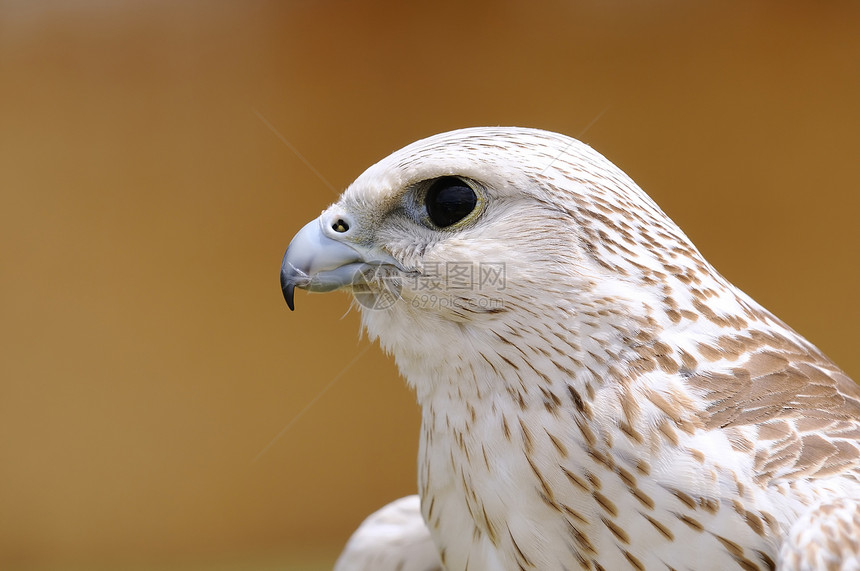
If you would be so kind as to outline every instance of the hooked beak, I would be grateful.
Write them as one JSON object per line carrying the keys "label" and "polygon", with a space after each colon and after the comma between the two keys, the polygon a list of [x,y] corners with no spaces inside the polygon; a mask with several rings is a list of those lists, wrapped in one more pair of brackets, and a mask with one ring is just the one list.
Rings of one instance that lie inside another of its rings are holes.
{"label": "hooked beak", "polygon": [[387,265],[400,266],[390,255],[372,250],[366,250],[360,246],[348,243],[346,237],[342,240],[336,230],[327,233],[328,227],[323,219],[323,215],[305,225],[291,241],[285,253],[281,267],[280,278],[283,295],[290,310],[294,310],[294,292],[296,287],[315,292],[327,292],[352,285],[361,278],[361,271],[371,265]]}

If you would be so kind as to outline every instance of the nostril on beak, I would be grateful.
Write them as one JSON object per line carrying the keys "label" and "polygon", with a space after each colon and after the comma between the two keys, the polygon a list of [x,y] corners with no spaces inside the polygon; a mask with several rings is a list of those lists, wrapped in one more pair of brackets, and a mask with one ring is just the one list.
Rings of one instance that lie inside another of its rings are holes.
{"label": "nostril on beak", "polygon": [[342,218],[338,218],[332,225],[332,229],[336,232],[340,233],[344,233],[348,231],[350,227],[347,221]]}

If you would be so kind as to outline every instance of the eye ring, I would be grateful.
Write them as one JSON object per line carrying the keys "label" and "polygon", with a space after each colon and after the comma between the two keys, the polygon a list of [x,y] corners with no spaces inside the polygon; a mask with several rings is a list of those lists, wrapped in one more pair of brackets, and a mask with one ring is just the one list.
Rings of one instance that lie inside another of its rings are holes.
{"label": "eye ring", "polygon": [[479,206],[482,200],[474,185],[462,178],[454,176],[442,176],[428,182],[423,198],[424,208],[429,222],[438,228],[448,228],[459,224],[466,220],[471,219],[472,215],[479,210]]}

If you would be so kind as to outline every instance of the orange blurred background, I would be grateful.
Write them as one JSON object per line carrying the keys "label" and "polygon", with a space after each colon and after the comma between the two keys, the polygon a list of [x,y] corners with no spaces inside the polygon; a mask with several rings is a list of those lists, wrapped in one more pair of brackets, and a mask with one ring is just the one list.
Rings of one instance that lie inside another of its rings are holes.
{"label": "orange blurred background", "polygon": [[346,295],[298,296],[296,313],[288,312],[277,283],[280,260],[292,234],[322,209],[367,166],[416,138],[459,127],[496,124],[540,127],[580,137],[617,163],[653,196],[721,272],[822,348],[854,378],[860,378],[858,281],[860,144],[860,3],[850,2],[587,1],[398,3],[330,1],[6,1],[0,3],[0,324],[0,569],[327,569],[360,519],[382,504],[415,491],[418,409],[390,360],[362,339]]}

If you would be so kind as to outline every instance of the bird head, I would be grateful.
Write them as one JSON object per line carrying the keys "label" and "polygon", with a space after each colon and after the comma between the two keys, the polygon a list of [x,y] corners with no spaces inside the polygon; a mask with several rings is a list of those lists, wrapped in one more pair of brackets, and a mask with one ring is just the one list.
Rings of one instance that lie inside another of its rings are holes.
{"label": "bird head", "polygon": [[[683,293],[686,273],[710,273],[709,267],[675,224],[622,171],[585,144],[560,134],[524,128],[470,128],[437,135],[411,144],[370,167],[324,213],[301,229],[289,246],[282,262],[281,281],[286,301],[293,309],[295,287],[314,291],[351,290],[358,302],[365,329],[394,355],[402,369],[429,359],[436,360],[494,343],[501,337],[528,335],[564,337],[581,352],[599,352],[602,340],[622,330],[631,337],[649,321],[648,330],[657,331],[654,321],[672,321],[665,314],[665,299],[676,289]],[[686,300],[672,300],[676,310]]]}

